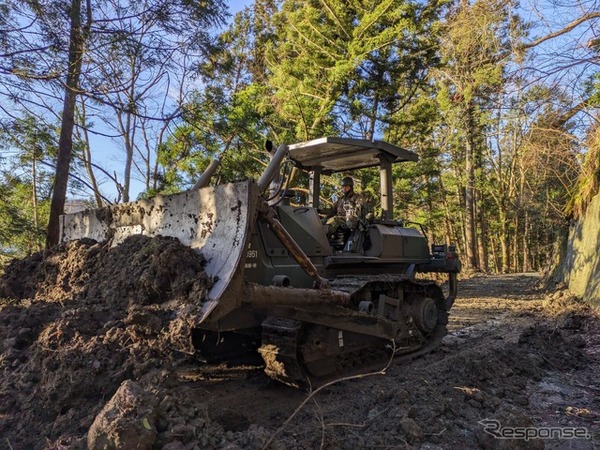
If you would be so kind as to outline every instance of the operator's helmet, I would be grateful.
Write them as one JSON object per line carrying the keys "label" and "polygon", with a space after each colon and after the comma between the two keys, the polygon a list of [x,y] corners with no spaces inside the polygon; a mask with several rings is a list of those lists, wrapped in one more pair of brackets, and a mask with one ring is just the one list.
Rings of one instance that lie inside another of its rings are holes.
{"label": "operator's helmet", "polygon": [[340,185],[343,186],[348,186],[352,187],[354,186],[354,182],[352,177],[346,177],[342,179]]}

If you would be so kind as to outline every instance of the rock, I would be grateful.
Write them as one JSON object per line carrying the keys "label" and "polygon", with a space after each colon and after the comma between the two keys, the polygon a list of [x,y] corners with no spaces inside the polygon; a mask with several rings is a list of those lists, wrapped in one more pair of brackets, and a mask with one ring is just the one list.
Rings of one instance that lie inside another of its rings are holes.
{"label": "rock", "polygon": [[444,450],[444,448],[435,444],[436,443],[423,443],[419,448],[419,450]]}
{"label": "rock", "polygon": [[180,441],[176,440],[177,441],[173,441],[163,446],[161,450],[183,450],[186,448],[185,447]]}
{"label": "rock", "polygon": [[400,420],[400,426],[403,432],[405,433],[408,443],[412,444],[422,442],[424,437],[424,433],[420,425],[414,420],[410,418],[406,417]]}
{"label": "rock", "polygon": [[135,382],[126,379],[121,385],[117,391],[96,417],[88,433],[87,442],[89,450],[106,450],[115,448],[145,450],[143,449],[151,449],[156,439],[155,415],[152,397],[147,393]]}

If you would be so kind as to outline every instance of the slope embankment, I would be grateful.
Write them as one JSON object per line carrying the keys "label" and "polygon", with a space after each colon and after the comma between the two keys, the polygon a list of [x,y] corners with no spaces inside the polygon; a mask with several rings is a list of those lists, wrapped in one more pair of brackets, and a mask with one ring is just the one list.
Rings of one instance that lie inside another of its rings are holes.
{"label": "slope embankment", "polygon": [[571,224],[566,251],[558,269],[554,276],[555,281],[564,282],[571,293],[579,297],[596,308],[600,308],[600,194],[596,194],[586,211],[579,219]]}

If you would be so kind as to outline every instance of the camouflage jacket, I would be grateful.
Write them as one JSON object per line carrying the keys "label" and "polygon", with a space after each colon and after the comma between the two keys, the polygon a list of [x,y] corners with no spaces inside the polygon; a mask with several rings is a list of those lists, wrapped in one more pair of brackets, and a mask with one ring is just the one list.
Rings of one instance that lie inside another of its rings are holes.
{"label": "camouflage jacket", "polygon": [[348,194],[341,197],[337,200],[327,217],[332,217],[336,215],[341,217],[346,218],[347,214],[347,209],[350,210],[350,215],[358,216],[358,211],[360,208],[360,195],[353,191],[350,191]]}

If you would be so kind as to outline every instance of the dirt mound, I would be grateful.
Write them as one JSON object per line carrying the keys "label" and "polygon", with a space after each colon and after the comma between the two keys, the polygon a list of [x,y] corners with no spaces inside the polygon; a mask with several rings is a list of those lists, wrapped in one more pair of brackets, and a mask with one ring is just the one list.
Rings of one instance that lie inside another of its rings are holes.
{"label": "dirt mound", "polygon": [[89,240],[71,242],[11,264],[0,282],[0,297],[5,298],[0,313],[0,364],[3,374],[0,384],[0,434],[23,448],[43,448],[50,442],[61,437],[80,437],[85,435],[96,415],[125,380],[134,379],[140,383],[152,385],[167,380],[175,367],[188,359],[193,351],[190,332],[211,283],[203,270],[203,257],[172,238],[133,236],[116,248]]}
{"label": "dirt mound", "polygon": [[201,255],[182,245],[175,238],[161,237],[151,238],[139,235],[128,238],[120,246],[109,248],[109,242],[100,243],[87,239],[65,243],[44,252],[39,252],[26,259],[13,261],[7,268],[5,274],[0,280],[0,297],[19,299],[41,299],[48,301],[84,300],[90,302],[108,302],[114,307],[126,302],[140,304],[162,303],[172,298],[186,297],[190,303],[201,302],[206,291],[212,285],[203,273],[204,259]]}
{"label": "dirt mound", "polygon": [[[0,282],[0,449],[87,449],[124,448],[176,450],[209,449],[275,449],[337,448],[543,448],[564,448],[565,441],[497,439],[484,424],[518,428],[553,427],[580,427],[600,437],[597,422],[600,417],[597,378],[600,362],[599,317],[576,299],[559,292],[546,297],[535,286],[537,277],[526,275],[480,277],[460,282],[461,295],[450,312],[450,333],[436,352],[409,363],[392,362],[384,376],[367,376],[341,382],[322,389],[301,407],[308,394],[268,380],[258,367],[226,367],[202,365],[192,356],[191,328],[212,283],[204,271],[204,258],[172,238],[135,236],[116,248],[89,240],[69,243],[11,264]],[[583,448],[594,448],[591,439],[568,442]]]}

